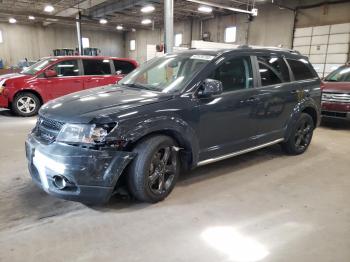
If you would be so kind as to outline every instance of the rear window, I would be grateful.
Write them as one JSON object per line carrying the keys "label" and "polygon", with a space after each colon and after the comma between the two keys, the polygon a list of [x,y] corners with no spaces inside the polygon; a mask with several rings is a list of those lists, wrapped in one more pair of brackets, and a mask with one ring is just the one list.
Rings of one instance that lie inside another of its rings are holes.
{"label": "rear window", "polygon": [[134,64],[131,63],[131,62],[119,60],[113,60],[114,65],[115,69],[116,72],[120,71],[120,74],[127,74],[134,70],[135,68]]}
{"label": "rear window", "polygon": [[303,80],[313,78],[315,77],[314,73],[313,73],[307,60],[303,59],[297,59],[299,60],[291,59],[287,59],[287,60],[294,75],[295,80]]}
{"label": "rear window", "polygon": [[85,59],[84,61],[83,59],[84,74],[87,75],[107,75],[111,74],[110,60],[94,59]]}

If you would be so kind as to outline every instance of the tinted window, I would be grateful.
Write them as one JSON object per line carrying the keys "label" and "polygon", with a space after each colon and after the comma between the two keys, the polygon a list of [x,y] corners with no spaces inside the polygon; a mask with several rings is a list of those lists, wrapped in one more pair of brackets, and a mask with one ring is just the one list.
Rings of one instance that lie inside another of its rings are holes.
{"label": "tinted window", "polygon": [[308,61],[304,59],[295,60],[293,59],[287,59],[287,60],[294,75],[295,80],[300,80],[309,79],[315,77],[313,73],[310,68]]}
{"label": "tinted window", "polygon": [[115,69],[116,72],[120,71],[122,75],[123,74],[127,74],[134,70],[135,68],[135,66],[131,63],[127,61],[115,60],[113,60],[114,65]]}
{"label": "tinted window", "polygon": [[58,63],[53,66],[52,69],[56,71],[58,77],[67,76],[78,76],[79,74],[78,60],[66,60]]}
{"label": "tinted window", "polygon": [[287,66],[283,58],[275,56],[258,56],[258,61],[263,63],[269,67],[277,76],[285,82],[291,81],[290,80],[289,71]]}
{"label": "tinted window", "polygon": [[283,82],[283,81],[280,75],[270,66],[265,63],[261,62],[259,62],[259,70],[261,81],[261,85],[264,86],[273,85],[278,84]]}
{"label": "tinted window", "polygon": [[238,90],[247,88],[251,88],[253,85],[253,80],[251,63],[249,57],[243,57],[239,58],[235,58],[226,61],[215,70],[209,77],[210,78],[218,80],[222,82],[223,86],[223,91],[225,92]]}
{"label": "tinted window", "polygon": [[85,75],[107,75],[111,74],[110,61],[111,60],[105,60],[89,59],[85,59],[87,60],[83,60],[84,72]]}
{"label": "tinted window", "polygon": [[340,82],[350,82],[350,67],[341,67],[339,68],[331,73],[331,74],[326,77],[325,81]]}

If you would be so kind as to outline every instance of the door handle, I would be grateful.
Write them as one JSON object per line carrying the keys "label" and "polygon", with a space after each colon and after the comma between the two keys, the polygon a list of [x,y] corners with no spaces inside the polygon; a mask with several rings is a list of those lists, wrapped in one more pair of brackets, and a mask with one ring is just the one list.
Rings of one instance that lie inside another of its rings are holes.
{"label": "door handle", "polygon": [[256,102],[260,100],[257,96],[252,96],[254,97],[251,97],[245,100],[245,102],[252,103],[252,102]]}
{"label": "door handle", "polygon": [[294,90],[293,90],[289,93],[294,94],[296,94],[300,91],[296,89]]}

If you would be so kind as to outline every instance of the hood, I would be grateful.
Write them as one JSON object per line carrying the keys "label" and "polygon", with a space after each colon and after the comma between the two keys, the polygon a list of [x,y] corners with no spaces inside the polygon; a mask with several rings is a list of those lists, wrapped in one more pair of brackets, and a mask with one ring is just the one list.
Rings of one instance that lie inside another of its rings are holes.
{"label": "hood", "polygon": [[26,75],[18,73],[10,73],[12,74],[8,74],[0,75],[0,81],[7,80],[11,80],[26,79],[31,77],[33,76],[27,75]]}
{"label": "hood", "polygon": [[328,92],[341,92],[350,93],[350,82],[328,82],[324,81],[323,84],[324,86],[323,91]]}
{"label": "hood", "polygon": [[70,94],[51,101],[43,106],[40,110],[39,114],[44,117],[68,123],[89,123],[92,121],[106,122],[104,121],[115,121],[115,119],[110,119],[110,115],[126,114],[126,111],[131,109],[149,104],[166,100],[171,98],[171,95],[157,92],[134,88],[123,87],[119,85],[110,85],[86,90]]}

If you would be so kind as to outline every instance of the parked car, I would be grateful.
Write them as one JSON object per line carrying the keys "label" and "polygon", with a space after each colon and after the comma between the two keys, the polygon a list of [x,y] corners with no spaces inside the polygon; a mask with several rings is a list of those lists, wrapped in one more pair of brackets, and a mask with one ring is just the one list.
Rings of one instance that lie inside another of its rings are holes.
{"label": "parked car", "polygon": [[333,118],[337,119],[350,120],[350,65],[344,65],[331,73],[324,79],[323,83],[322,106],[322,110],[321,112],[322,118]]}
{"label": "parked car", "polygon": [[99,86],[110,84],[114,84],[137,67],[136,61],[128,59],[109,57],[70,56],[69,56],[51,57],[41,59],[40,61],[25,69],[21,73],[9,74],[0,76],[0,108],[10,108],[16,115],[23,116],[31,116],[36,115],[41,105],[55,98],[71,93]]}
{"label": "parked car", "polygon": [[190,169],[279,143],[290,154],[301,154],[307,149],[311,141],[314,129],[319,123],[321,97],[320,80],[307,58],[292,50],[255,48],[243,46],[232,50],[217,50],[213,51],[191,50],[166,55],[146,63],[121,80],[118,84],[88,90],[59,98],[44,105],[39,112],[38,122],[26,141],[26,152],[32,179],[48,193],[61,198],[86,202],[105,202],[122,186],[126,185],[133,196],[140,201],[156,202],[164,199],[173,189],[181,168]]}

